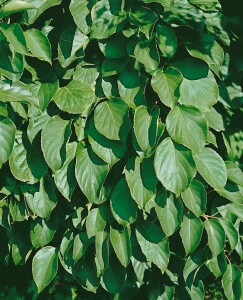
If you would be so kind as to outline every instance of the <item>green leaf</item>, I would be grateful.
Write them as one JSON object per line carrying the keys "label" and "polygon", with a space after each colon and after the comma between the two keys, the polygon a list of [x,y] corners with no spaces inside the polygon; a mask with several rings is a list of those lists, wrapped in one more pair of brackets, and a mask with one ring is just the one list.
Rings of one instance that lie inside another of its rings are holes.
{"label": "green leaf", "polygon": [[[60,110],[73,114],[80,114],[84,117],[88,116],[93,105],[96,100],[95,94],[92,88],[88,85],[79,81],[75,80],[73,80],[66,86],[58,89],[57,93],[54,95],[53,100],[56,103]],[[65,99],[65,101],[62,100]]]}
{"label": "green leaf", "polygon": [[118,74],[124,71],[125,70],[129,60],[128,59],[127,57],[122,57],[124,58],[106,58],[103,63],[101,69],[103,78],[104,77],[106,77]]}
{"label": "green leaf", "polygon": [[186,254],[187,255],[191,253],[196,249],[200,242],[203,230],[203,224],[201,220],[193,214],[192,213],[188,213],[183,216],[183,220],[180,231],[180,234],[182,241]]}
{"label": "green leaf", "polygon": [[77,80],[86,84],[91,85],[95,84],[95,82],[99,75],[99,70],[98,66],[92,65],[85,66],[79,65],[76,68],[74,73],[73,74],[73,79],[76,80]]}
{"label": "green leaf", "polygon": [[98,132],[95,127],[94,122],[94,118],[91,118],[89,126],[88,139],[92,149],[95,153],[97,155],[103,160],[111,166],[112,166],[124,156],[126,149],[126,144],[123,143],[119,141],[111,140],[110,140]]}
{"label": "green leaf", "polygon": [[157,179],[154,171],[153,162],[153,158],[145,159],[141,160],[138,156],[136,159],[134,158],[129,162],[125,170],[125,177],[131,193],[132,198],[136,201],[137,204],[140,209],[144,209],[149,201],[155,197],[156,187],[157,183]]}
{"label": "green leaf", "polygon": [[243,204],[231,204],[227,206],[227,208],[229,211],[230,212],[237,216],[241,221],[242,223],[243,221]]}
{"label": "green leaf", "polygon": [[113,248],[121,264],[125,267],[127,267],[130,261],[131,255],[131,246],[130,237],[131,233],[128,227],[127,227],[121,232],[110,227],[110,240]]}
{"label": "green leaf", "polygon": [[[32,149],[30,148],[23,132],[17,130],[15,138],[16,140],[11,155],[9,159],[9,164],[11,172],[14,176],[17,179],[23,182],[28,182],[32,184],[36,182],[37,180],[33,174],[34,172],[34,167],[35,166],[31,165],[30,154]],[[40,168],[40,166],[37,167]]]}
{"label": "green leaf", "polygon": [[[227,173],[225,164],[222,158],[213,150],[209,148],[205,148],[205,149],[200,152],[201,153],[193,154],[193,158],[196,164],[197,169],[198,171],[208,184],[210,185],[214,188],[220,190],[225,186],[227,179]],[[217,174],[217,176],[214,175]]]}
{"label": "green leaf", "polygon": [[53,280],[57,273],[58,267],[58,256],[57,249],[53,247],[49,246],[46,246],[38,251],[35,255],[33,259],[32,268],[33,277],[37,287],[39,293],[47,286],[49,285],[52,280]]}
{"label": "green leaf", "polygon": [[12,151],[14,144],[16,129],[14,123],[9,119],[5,117],[0,115],[0,146],[1,144],[0,151],[0,169],[1,169],[3,164],[7,161]]}
{"label": "green leaf", "polygon": [[46,161],[52,170],[56,171],[61,169],[64,163],[66,156],[66,142],[69,137],[70,133],[70,123],[62,119],[57,115],[52,118],[51,117],[42,130],[41,135],[41,145],[44,156]]}
{"label": "green leaf", "polygon": [[228,239],[230,246],[232,252],[236,247],[238,243],[238,233],[235,227],[234,226],[228,219],[224,218],[220,218],[218,219],[224,230],[226,235],[226,238]]}
{"label": "green leaf", "polygon": [[100,192],[103,185],[105,179],[109,171],[109,166],[98,157],[93,152],[90,148],[84,148],[82,143],[79,143],[77,149],[76,158],[75,173],[77,181],[81,190],[91,203],[100,203],[104,201]]}
{"label": "green leaf", "polygon": [[111,197],[111,207],[114,218],[116,219],[118,223],[124,226],[134,222],[136,220],[137,216],[137,207],[136,203],[131,196],[129,188],[124,177],[115,185],[115,186],[112,192]]}
{"label": "green leaf", "polygon": [[212,106],[213,105],[217,103],[219,96],[219,91],[216,80],[213,78],[200,78],[202,79],[195,80],[191,80],[183,79],[183,80],[180,86],[180,102],[183,104],[190,106],[194,106],[200,110],[203,111],[209,111]]}
{"label": "green leaf", "polygon": [[41,60],[43,60],[50,63],[51,65],[51,46],[49,41],[47,37],[40,31],[36,29],[32,28],[24,32],[24,35],[26,40],[27,46],[31,53],[36,57]]}
{"label": "green leaf", "polygon": [[128,133],[130,129],[130,120],[128,117],[128,113],[129,107],[126,102],[118,98],[114,98],[107,101],[100,103],[96,108],[94,112],[94,124],[98,132],[108,138],[108,139],[125,141],[127,137]]}
{"label": "green leaf", "polygon": [[206,62],[211,70],[218,76],[220,77],[220,68],[223,64],[224,60],[224,53],[223,49],[216,41],[212,35],[206,34],[202,34],[198,39],[193,42],[188,42],[186,45],[187,50],[191,56],[198,58]]}
{"label": "green leaf", "polygon": [[242,278],[242,272],[238,269],[236,265],[232,264],[228,264],[227,269],[222,279],[222,284],[224,291],[225,294],[228,300],[240,300],[242,297],[242,282],[241,284]]}
{"label": "green leaf", "polygon": [[99,47],[102,52],[106,58],[121,58],[127,56],[127,50],[126,48],[127,40],[123,34],[117,33],[119,34],[114,35],[107,39],[99,42]]}
{"label": "green leaf", "polygon": [[96,233],[104,230],[106,223],[106,222],[99,209],[97,208],[93,209],[89,212],[89,213],[86,220],[86,229],[88,237],[89,238],[96,235]]}
{"label": "green leaf", "polygon": [[77,234],[74,239],[73,248],[73,252],[72,257],[75,264],[83,255],[86,251],[90,243],[89,239],[86,232],[82,232],[78,234]]}
{"label": "green leaf", "polygon": [[208,244],[213,256],[217,256],[218,255],[223,251],[225,243],[225,233],[223,228],[217,219],[208,219],[204,221],[204,226],[208,236]]}
{"label": "green leaf", "polygon": [[125,11],[121,11],[116,15],[112,14],[108,0],[101,0],[94,5],[91,12],[92,21],[92,25],[90,33],[90,36],[95,39],[105,39],[109,37],[116,32],[117,32],[121,31],[124,25],[124,21],[126,20],[127,15]]}
{"label": "green leaf", "polygon": [[21,28],[18,24],[14,23],[15,24],[7,24],[3,23],[1,24],[0,25],[0,30],[5,36],[8,41],[14,49],[15,51],[25,55],[28,55],[27,47],[25,37],[23,32]]}
{"label": "green leaf", "polygon": [[158,52],[156,43],[155,39],[147,40],[149,39],[140,39],[136,45],[134,51],[134,57],[141,63],[145,65],[148,69],[155,70],[157,69],[160,61],[159,53]]}
{"label": "green leaf", "polygon": [[195,166],[194,162],[192,158],[191,151],[184,147],[173,143],[170,138],[165,138],[159,145],[156,150],[154,162],[155,172],[157,177],[166,189],[176,194],[177,195],[187,189],[191,181],[195,175]]}
{"label": "green leaf", "polygon": [[97,270],[97,274],[98,276],[102,274],[104,271],[104,270],[108,268],[109,262],[109,236],[107,232],[105,231],[100,231],[96,233],[95,238],[95,249],[96,255],[95,259]]}
{"label": "green leaf", "polygon": [[224,123],[222,115],[217,112],[213,106],[210,110],[210,111],[205,112],[204,114],[207,120],[208,124],[208,126],[219,132],[220,131],[224,131],[225,129]]}
{"label": "green leaf", "polygon": [[168,238],[160,241],[156,243],[152,243],[137,230],[136,231],[136,236],[139,244],[141,248],[141,250],[147,259],[147,260],[152,262],[153,263],[160,269],[163,274],[167,268],[170,255]]}
{"label": "green leaf", "polygon": [[193,299],[198,300],[205,299],[205,291],[203,283],[204,282],[200,280],[198,281],[193,283],[193,284],[190,288],[186,286],[186,289],[192,300]]}
{"label": "green leaf", "polygon": [[195,5],[202,9],[203,10],[211,10],[209,11],[215,10],[217,11],[219,7],[220,9],[220,4],[218,0],[189,0],[190,3]]}
{"label": "green leaf", "polygon": [[25,0],[26,2],[35,6],[36,8],[37,9],[32,9],[27,11],[28,17],[28,22],[29,24],[33,24],[36,19],[46,10],[51,7],[57,5],[61,3],[61,0]]}
{"label": "green leaf", "polygon": [[6,3],[1,7],[0,12],[0,18],[2,18],[10,15],[15,13],[25,11],[31,9],[35,9],[36,7],[32,4],[28,3],[28,1],[15,1],[13,0]]}
{"label": "green leaf", "polygon": [[58,189],[67,200],[71,200],[72,195],[77,184],[75,176],[75,161],[74,159],[76,154],[77,144],[78,143],[73,142],[66,145],[66,159],[61,169],[57,170],[54,175],[54,179],[56,186]]}
{"label": "green leaf", "polygon": [[86,34],[90,31],[91,22],[90,11],[92,7],[95,3],[97,1],[93,0],[89,1],[85,0],[71,0],[69,8],[74,20],[76,24],[83,33]]}
{"label": "green leaf", "polygon": [[207,196],[206,191],[203,185],[203,184],[196,180],[192,180],[192,181],[188,188],[183,192],[181,194],[183,200],[188,209],[189,209],[198,217],[205,213],[207,204]]}
{"label": "green leaf", "polygon": [[105,270],[102,278],[103,280],[103,285],[108,292],[112,294],[115,294],[120,293],[124,285],[126,278],[126,268],[123,267],[114,255],[112,256],[111,257],[110,255],[108,268]]}
{"label": "green leaf", "polygon": [[56,215],[53,215],[49,220],[41,219],[42,218],[37,218],[32,222],[30,224],[30,237],[32,245],[37,249],[38,248],[45,246],[50,243],[53,239],[58,226],[58,220]]}
{"label": "green leaf", "polygon": [[183,209],[183,205],[180,198],[176,199],[174,195],[170,193],[168,194],[166,190],[164,189],[159,189],[156,195],[155,202],[155,211],[156,213],[161,226],[164,232],[167,237],[171,235],[177,230],[180,225],[182,221]]}
{"label": "green leaf", "polygon": [[32,94],[26,85],[21,82],[16,82],[14,83],[10,86],[9,84],[2,82],[0,82],[0,101],[7,102],[27,102],[32,104],[36,104]]}
{"label": "green leaf", "polygon": [[84,56],[84,52],[83,51],[86,47],[88,43],[88,37],[83,34],[80,30],[75,28],[71,28],[63,32],[60,37],[58,45],[58,60],[63,68],[66,68],[79,57],[83,57]]}
{"label": "green leaf", "polygon": [[140,106],[135,110],[134,121],[134,130],[137,141],[142,151],[146,153],[152,149],[155,145],[157,137],[158,127],[158,120],[160,112],[159,108],[157,106],[153,108],[150,113],[148,110],[145,106]]}
{"label": "green leaf", "polygon": [[158,46],[161,51],[163,56],[167,58],[171,58],[175,53],[177,49],[178,44],[176,36],[174,31],[173,28],[166,25],[162,25],[158,24],[156,27],[156,37],[158,42]]}
{"label": "green leaf", "polygon": [[133,25],[138,26],[140,31],[144,33],[147,38],[149,38],[152,30],[156,21],[158,20],[158,16],[157,15],[154,11],[142,6],[137,9],[130,14],[130,23]]}
{"label": "green leaf", "polygon": [[167,115],[166,122],[167,130],[171,138],[176,142],[185,146],[189,148],[194,152],[198,152],[203,149],[206,144],[207,137],[207,133],[208,129],[206,120],[201,112],[195,108],[183,106],[177,106]]}
{"label": "green leaf", "polygon": [[234,183],[239,185],[242,186],[243,186],[243,173],[239,167],[238,167],[236,163],[229,161],[227,163],[226,161],[227,177],[228,179]]}
{"label": "green leaf", "polygon": [[158,70],[153,74],[151,82],[151,85],[154,90],[158,95],[162,103],[171,108],[173,108],[178,100],[179,98],[179,87],[183,79],[183,78],[180,72],[176,69],[172,67],[169,67],[164,70]]}
{"label": "green leaf", "polygon": [[56,206],[57,204],[57,197],[55,191],[55,187],[52,178],[48,176],[45,177],[40,180],[40,185],[39,192],[36,192],[33,197],[31,194],[26,194],[26,200],[29,207],[32,212],[39,217],[49,219],[51,213]]}
{"label": "green leaf", "polygon": [[206,265],[209,270],[213,273],[216,278],[221,277],[225,272],[227,268],[227,263],[226,259],[225,254],[226,253],[222,252],[217,256],[213,257],[210,261],[208,261]]}

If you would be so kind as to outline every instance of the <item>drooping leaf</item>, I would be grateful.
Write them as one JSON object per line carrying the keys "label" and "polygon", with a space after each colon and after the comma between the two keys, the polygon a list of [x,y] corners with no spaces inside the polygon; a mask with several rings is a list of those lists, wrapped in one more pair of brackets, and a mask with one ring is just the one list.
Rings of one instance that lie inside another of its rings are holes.
{"label": "drooping leaf", "polygon": [[97,208],[93,209],[92,209],[89,214],[86,221],[86,229],[88,237],[91,238],[91,237],[96,235],[97,232],[103,231],[106,224],[106,222],[99,209]]}
{"label": "drooping leaf", "polygon": [[242,272],[233,264],[228,264],[227,269],[222,279],[222,283],[224,290],[226,296],[228,300],[236,300],[241,298],[242,296],[242,282],[241,284],[242,278]]}

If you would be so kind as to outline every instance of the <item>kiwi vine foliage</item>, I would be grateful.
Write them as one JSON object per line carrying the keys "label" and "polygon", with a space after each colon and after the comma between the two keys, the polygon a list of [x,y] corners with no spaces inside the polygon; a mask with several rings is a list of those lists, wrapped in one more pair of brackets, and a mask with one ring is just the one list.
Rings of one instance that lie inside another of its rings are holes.
{"label": "kiwi vine foliage", "polygon": [[[207,285],[216,280],[222,285],[223,296],[230,300],[242,300],[243,288],[242,261],[243,181],[242,164],[243,134],[242,130],[243,74],[243,9],[239,0],[73,0],[69,1],[53,0],[0,0],[0,249],[1,270],[17,270],[26,267],[32,284],[30,289],[35,295],[47,293],[61,282],[80,285],[78,297],[108,299],[204,299],[207,295]],[[8,282],[8,276],[0,271],[1,290]]]}

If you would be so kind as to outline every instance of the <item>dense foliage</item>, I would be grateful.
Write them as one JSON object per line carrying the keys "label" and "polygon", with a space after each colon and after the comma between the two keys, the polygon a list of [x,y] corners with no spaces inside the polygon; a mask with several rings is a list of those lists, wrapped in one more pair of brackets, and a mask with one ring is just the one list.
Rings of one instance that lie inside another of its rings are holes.
{"label": "dense foliage", "polygon": [[6,299],[17,299],[24,287],[27,298],[37,299],[40,292],[45,300],[54,290],[59,292],[51,299],[70,299],[83,295],[83,299],[200,299],[209,298],[215,285],[213,299],[242,300],[243,289],[242,260],[243,183],[242,164],[243,134],[241,126],[243,115],[243,11],[240,7],[240,0],[141,0],[11,0],[0,0],[0,244],[0,296]]}

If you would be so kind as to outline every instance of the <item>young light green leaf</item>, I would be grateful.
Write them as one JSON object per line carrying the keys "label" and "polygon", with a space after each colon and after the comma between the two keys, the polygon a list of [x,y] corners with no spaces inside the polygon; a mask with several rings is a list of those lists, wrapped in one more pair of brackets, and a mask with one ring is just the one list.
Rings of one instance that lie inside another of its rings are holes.
{"label": "young light green leaf", "polygon": [[[96,100],[95,94],[93,90],[90,86],[86,84],[76,80],[73,80],[66,86],[58,89],[57,93],[54,95],[53,99],[59,108],[60,110],[73,114],[80,114],[84,117],[88,116],[93,105]],[[65,101],[62,100],[65,99]]]}
{"label": "young light green leaf", "polygon": [[156,150],[154,161],[154,164],[156,175],[159,180],[167,190],[171,191],[177,195],[187,189],[191,181],[195,175],[195,166],[194,162],[192,158],[191,151],[184,147],[173,143],[170,138],[165,138],[159,145]]}
{"label": "young light green leaf", "polygon": [[109,171],[109,166],[104,162],[89,148],[84,148],[83,144],[79,143],[77,148],[76,157],[75,173],[77,181],[81,190],[91,203],[100,203],[104,201],[104,200],[100,194],[100,191],[103,185],[105,179]]}
{"label": "young light green leaf", "polygon": [[203,224],[201,220],[193,214],[192,213],[188,213],[183,216],[183,220],[180,231],[180,234],[182,241],[186,254],[187,255],[191,253],[196,249],[200,242],[203,230]]}
{"label": "young light green leaf", "polygon": [[57,115],[49,120],[46,124],[42,130],[41,135],[41,145],[44,156],[46,161],[50,168],[54,171],[60,170],[64,163],[66,156],[66,146],[67,140],[70,135],[70,123],[67,121],[62,119]]}
{"label": "young light green leaf", "polygon": [[[200,152],[196,154],[193,154],[193,158],[196,164],[197,169],[198,171],[208,184],[209,184],[216,189],[220,190],[225,186],[227,179],[227,173],[225,164],[222,158],[213,150],[209,148],[205,148]],[[217,174],[217,176],[214,175]]]}
{"label": "young light green leaf", "polygon": [[200,78],[202,79],[195,80],[191,80],[183,79],[183,80],[180,86],[180,99],[179,101],[183,104],[190,106],[194,106],[200,110],[203,111],[209,111],[212,106],[213,105],[217,103],[219,96],[219,91],[216,80],[213,78]]}
{"label": "young light green leaf", "polygon": [[164,70],[158,70],[153,74],[151,82],[151,85],[154,90],[158,95],[162,103],[171,108],[173,108],[178,100],[179,98],[179,87],[183,79],[182,75],[181,74],[178,70],[173,67],[169,67]]}
{"label": "young light green leaf", "polygon": [[189,186],[185,191],[181,193],[182,198],[186,206],[198,217],[205,213],[207,204],[207,196],[206,191],[203,185],[203,184],[196,180],[192,180],[191,184]]}
{"label": "young light green leaf", "polygon": [[156,195],[155,202],[155,211],[163,231],[167,237],[173,234],[177,229],[180,225],[182,221],[183,209],[183,205],[180,198],[176,199],[174,195],[170,193],[168,194],[166,190],[164,189],[159,189]]}
{"label": "young light green leaf", "polygon": [[7,161],[12,151],[14,144],[15,136],[16,132],[16,128],[14,124],[10,119],[0,115],[0,146],[1,144],[0,151],[0,169],[1,169],[3,164]]}
{"label": "young light green leaf", "polygon": [[203,149],[206,144],[207,137],[207,133],[208,129],[206,120],[201,112],[195,108],[183,106],[177,106],[169,113],[166,119],[167,130],[171,138],[176,142],[185,146],[189,148],[194,152],[198,152]]}
{"label": "young light green leaf", "polygon": [[124,11],[120,11],[118,15],[112,14],[109,2],[108,0],[103,0],[98,2],[93,6],[91,13],[92,21],[92,25],[90,33],[91,37],[97,39],[105,39],[109,37],[116,32],[117,32],[121,31],[124,25],[124,22],[127,16],[126,12]]}
{"label": "young light green leaf", "polygon": [[37,287],[39,293],[47,286],[49,285],[52,280],[53,280],[57,273],[58,267],[58,254],[57,249],[51,246],[46,246],[38,251],[35,255],[33,259],[32,268],[33,277]]}
{"label": "young light green leaf", "polygon": [[36,29],[32,28],[24,32],[25,37],[27,45],[28,48],[33,55],[39,59],[50,63],[51,65],[51,47],[50,43],[48,39],[44,34],[44,33]]}
{"label": "young light green leaf", "polygon": [[99,209],[100,208],[95,208],[90,211],[86,220],[86,229],[88,237],[89,238],[96,235],[96,233],[104,230],[106,223],[106,222]]}
{"label": "young light green leaf", "polygon": [[97,1],[93,0],[89,1],[85,0],[71,0],[69,8],[74,20],[76,24],[84,34],[87,34],[89,32],[91,23],[91,17],[89,17],[90,11],[92,7],[95,3]]}
{"label": "young light green leaf", "polygon": [[131,255],[131,246],[130,237],[131,233],[128,227],[127,227],[121,232],[110,227],[110,240],[113,248],[121,264],[125,267],[127,267],[130,261]]}
{"label": "young light green leaf", "polygon": [[2,19],[2,18],[10,15],[15,13],[25,11],[31,9],[36,9],[35,5],[32,4],[27,1],[20,1],[17,0],[13,1],[9,1],[2,6],[0,10],[0,19]]}
{"label": "young light green leaf", "polygon": [[98,132],[100,133],[109,139],[114,140],[120,140],[125,141],[128,133],[130,129],[130,120],[128,117],[128,113],[129,107],[126,102],[118,98],[113,98],[113,99],[100,103],[96,108],[94,112],[94,124]]}
{"label": "young light green leaf", "polygon": [[217,256],[218,255],[223,251],[225,243],[225,232],[218,220],[214,219],[206,219],[204,223],[205,229],[207,233],[208,237],[208,244],[213,256]]}

